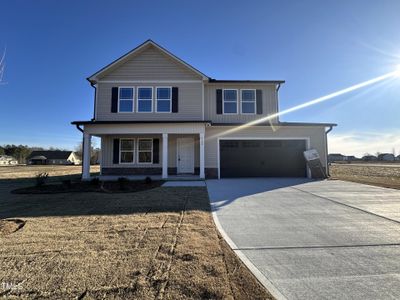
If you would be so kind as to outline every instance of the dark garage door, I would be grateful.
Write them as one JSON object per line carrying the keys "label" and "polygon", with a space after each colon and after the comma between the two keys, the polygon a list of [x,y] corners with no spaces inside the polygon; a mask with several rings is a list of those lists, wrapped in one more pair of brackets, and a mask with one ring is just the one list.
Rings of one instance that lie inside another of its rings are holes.
{"label": "dark garage door", "polygon": [[220,177],[303,177],[307,177],[305,160],[303,156],[303,152],[306,148],[306,140],[220,140]]}

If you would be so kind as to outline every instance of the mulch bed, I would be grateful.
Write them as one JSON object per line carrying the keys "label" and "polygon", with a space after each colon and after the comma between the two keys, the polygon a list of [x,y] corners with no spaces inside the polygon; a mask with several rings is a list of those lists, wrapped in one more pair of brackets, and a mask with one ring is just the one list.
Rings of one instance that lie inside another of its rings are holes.
{"label": "mulch bed", "polygon": [[69,193],[94,192],[105,193],[129,193],[143,191],[159,187],[165,182],[160,180],[158,181],[152,181],[147,183],[143,180],[144,181],[126,181],[122,182],[116,181],[90,182],[79,181],[77,182],[68,182],[52,184],[47,184],[40,186],[34,186],[16,189],[12,191],[12,193],[19,194],[46,194]]}

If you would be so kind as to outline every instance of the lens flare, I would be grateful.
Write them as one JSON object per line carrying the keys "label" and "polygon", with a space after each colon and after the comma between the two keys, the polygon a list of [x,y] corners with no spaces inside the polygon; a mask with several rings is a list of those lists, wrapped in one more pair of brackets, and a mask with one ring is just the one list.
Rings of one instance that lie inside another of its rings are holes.
{"label": "lens flare", "polygon": [[309,101],[301,104],[271,115],[255,120],[249,122],[231,129],[225,131],[214,136],[209,137],[210,139],[236,132],[251,126],[266,122],[270,122],[274,119],[278,117],[310,106],[324,102],[331,99],[345,94],[362,88],[382,81],[391,78],[395,77],[400,76],[400,66],[398,66],[397,70],[375,78],[362,82],[341,90],[332,93]]}

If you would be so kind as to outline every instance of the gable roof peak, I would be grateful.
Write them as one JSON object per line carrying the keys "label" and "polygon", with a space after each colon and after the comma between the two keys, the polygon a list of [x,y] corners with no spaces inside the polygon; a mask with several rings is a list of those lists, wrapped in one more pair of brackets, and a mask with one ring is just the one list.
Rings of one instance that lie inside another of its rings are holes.
{"label": "gable roof peak", "polygon": [[193,72],[200,76],[204,80],[208,80],[211,78],[206,75],[192,66],[176,56],[161,46],[151,39],[147,39],[146,41],[120,57],[90,76],[86,79],[92,84],[97,82],[99,77],[106,72],[111,68],[117,65],[122,63],[128,59],[133,56],[141,50],[150,45],[153,46],[168,56],[175,61],[189,69]]}

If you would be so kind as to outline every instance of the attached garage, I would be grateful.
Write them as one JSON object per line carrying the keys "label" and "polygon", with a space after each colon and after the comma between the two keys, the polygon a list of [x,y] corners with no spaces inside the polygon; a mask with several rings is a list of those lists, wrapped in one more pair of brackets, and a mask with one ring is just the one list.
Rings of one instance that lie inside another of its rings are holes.
{"label": "attached garage", "polygon": [[225,139],[219,141],[220,178],[237,177],[307,177],[307,168],[303,153],[307,148],[307,140],[303,139],[253,139],[233,140]]}

